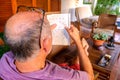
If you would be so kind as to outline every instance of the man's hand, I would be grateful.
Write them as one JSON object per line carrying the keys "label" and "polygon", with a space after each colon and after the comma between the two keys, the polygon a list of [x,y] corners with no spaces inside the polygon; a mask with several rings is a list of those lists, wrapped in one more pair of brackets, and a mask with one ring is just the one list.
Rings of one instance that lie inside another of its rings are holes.
{"label": "man's hand", "polygon": [[51,27],[50,26],[51,30],[51,31],[55,29],[57,25],[58,24],[54,24],[50,25]]}
{"label": "man's hand", "polygon": [[80,41],[80,37],[78,29],[72,25],[71,24],[70,28],[66,28],[67,31],[71,37],[75,42],[75,43],[79,43],[77,42]]}
{"label": "man's hand", "polygon": [[85,51],[85,52],[87,55],[88,57],[89,54],[87,50],[88,50],[89,46],[87,42],[83,37],[82,40],[82,44],[83,48]]}

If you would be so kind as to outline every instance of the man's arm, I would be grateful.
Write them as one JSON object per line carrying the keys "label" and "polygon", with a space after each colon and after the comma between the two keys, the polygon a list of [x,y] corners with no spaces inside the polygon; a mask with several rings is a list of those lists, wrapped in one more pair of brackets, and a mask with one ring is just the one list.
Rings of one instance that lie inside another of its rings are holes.
{"label": "man's arm", "polygon": [[86,55],[84,48],[83,50],[82,41],[81,42],[80,37],[78,29],[73,26],[71,26],[69,30],[68,28],[66,29],[71,37],[75,42],[77,46],[79,54],[79,59],[81,67],[81,69],[87,72],[89,76],[90,80],[93,80],[94,78],[94,76],[92,66],[88,57],[87,54]]}

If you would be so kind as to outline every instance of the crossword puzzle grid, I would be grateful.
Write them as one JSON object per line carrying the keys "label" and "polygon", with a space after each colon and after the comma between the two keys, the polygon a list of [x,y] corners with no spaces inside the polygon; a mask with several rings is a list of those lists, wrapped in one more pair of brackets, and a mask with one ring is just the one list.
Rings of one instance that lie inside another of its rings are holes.
{"label": "crossword puzzle grid", "polygon": [[52,15],[48,15],[47,17],[50,23],[50,25],[54,24],[58,24],[57,25],[56,29],[64,29],[65,26],[68,27],[70,26],[70,14],[50,14]]}
{"label": "crossword puzzle grid", "polygon": [[48,20],[50,23],[50,25],[55,24],[57,24],[56,28],[53,30],[52,29],[52,34],[53,40],[52,45],[70,45],[70,38],[67,32],[64,27],[69,27],[70,25],[70,14],[50,14],[52,15],[47,15]]}

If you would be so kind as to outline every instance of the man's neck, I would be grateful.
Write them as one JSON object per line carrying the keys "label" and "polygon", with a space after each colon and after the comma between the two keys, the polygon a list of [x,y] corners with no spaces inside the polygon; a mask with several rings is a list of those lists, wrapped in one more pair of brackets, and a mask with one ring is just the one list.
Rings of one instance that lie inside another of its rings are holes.
{"label": "man's neck", "polygon": [[24,61],[21,61],[15,60],[15,64],[18,70],[23,73],[26,72],[31,72],[43,69],[45,66],[45,57],[43,54],[42,56],[38,55],[38,56],[31,59],[29,59],[23,62]]}

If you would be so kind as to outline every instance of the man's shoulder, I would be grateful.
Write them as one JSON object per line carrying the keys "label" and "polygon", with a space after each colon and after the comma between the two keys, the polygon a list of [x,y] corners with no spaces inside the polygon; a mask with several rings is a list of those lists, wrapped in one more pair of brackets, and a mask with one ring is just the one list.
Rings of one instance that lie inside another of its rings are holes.
{"label": "man's shoulder", "polygon": [[4,58],[9,58],[13,59],[14,57],[13,53],[10,51],[5,53],[4,53],[2,57],[1,56],[1,60],[6,59]]}

